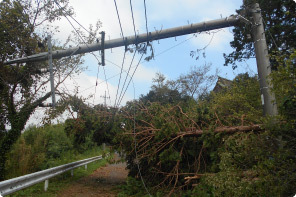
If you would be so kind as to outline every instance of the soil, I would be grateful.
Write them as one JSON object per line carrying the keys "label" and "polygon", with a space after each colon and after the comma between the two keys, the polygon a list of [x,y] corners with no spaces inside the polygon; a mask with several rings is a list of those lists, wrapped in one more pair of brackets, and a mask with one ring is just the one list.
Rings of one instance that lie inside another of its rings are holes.
{"label": "soil", "polygon": [[104,167],[102,167],[94,171],[90,176],[84,177],[80,179],[75,182],[70,186],[61,191],[57,196],[60,197],[89,197],[87,196],[96,197],[113,197],[117,196],[118,190],[117,186],[125,182],[128,172],[126,169],[126,163],[120,163],[116,164],[110,164]]}

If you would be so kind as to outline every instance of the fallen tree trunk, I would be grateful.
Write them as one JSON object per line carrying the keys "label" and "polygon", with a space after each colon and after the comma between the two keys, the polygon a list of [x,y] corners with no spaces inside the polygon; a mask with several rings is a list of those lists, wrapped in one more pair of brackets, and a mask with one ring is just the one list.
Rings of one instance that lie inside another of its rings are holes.
{"label": "fallen tree trunk", "polygon": [[[217,133],[228,133],[243,132],[260,131],[262,131],[263,130],[261,126],[262,125],[253,125],[249,126],[243,126],[225,127],[219,127],[217,128],[212,132]],[[183,135],[184,137],[188,137],[201,135],[206,131],[202,130],[194,130],[197,128],[190,128],[185,132],[183,132],[177,133]]]}
{"label": "fallen tree trunk", "polygon": [[[252,125],[250,126],[242,126],[224,127],[218,127],[212,132],[217,133],[227,133],[244,132],[259,131],[263,131],[264,129],[260,126],[262,125]],[[174,136],[192,137],[201,135],[206,132],[203,130],[198,130],[194,127],[192,128],[187,128],[185,132],[179,132]],[[152,129],[146,129],[146,133],[148,133],[154,135],[155,133],[156,132],[160,130],[158,129],[150,128]],[[126,133],[124,134],[131,135],[137,135],[144,134],[141,132],[139,133]]]}

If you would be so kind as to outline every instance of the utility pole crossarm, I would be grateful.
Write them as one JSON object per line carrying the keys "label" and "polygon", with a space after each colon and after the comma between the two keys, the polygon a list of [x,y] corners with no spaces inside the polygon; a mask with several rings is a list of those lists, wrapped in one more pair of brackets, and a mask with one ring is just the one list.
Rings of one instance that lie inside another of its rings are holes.
{"label": "utility pole crossarm", "polygon": [[[183,26],[151,32],[147,33],[140,34],[136,36],[132,36],[105,41],[104,45],[104,49],[108,49],[135,44],[143,43],[145,42],[157,40],[173,37],[196,33],[217,29],[234,26],[238,23],[240,19],[237,15],[232,15],[229,17],[199,23],[191,24]],[[64,57],[96,51],[102,50],[101,42],[95,43],[86,45],[82,45],[78,47],[62,50],[52,51],[52,59],[58,59]],[[48,56],[47,52],[42,53],[22,58],[11,60],[4,62],[4,64],[9,64],[31,62],[42,61],[47,60]]]}

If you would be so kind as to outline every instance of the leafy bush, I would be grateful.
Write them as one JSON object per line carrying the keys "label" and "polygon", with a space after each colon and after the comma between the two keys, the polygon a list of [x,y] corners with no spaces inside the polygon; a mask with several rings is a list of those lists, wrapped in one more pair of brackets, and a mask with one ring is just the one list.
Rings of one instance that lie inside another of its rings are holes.
{"label": "leafy bush", "polygon": [[64,129],[64,124],[59,124],[57,125],[48,125],[41,128],[32,127],[28,129],[23,133],[19,139],[14,145],[12,149],[8,155],[8,159],[6,165],[7,178],[15,177],[41,170],[71,162],[80,159],[84,159],[79,155],[89,155],[94,156],[98,155],[98,149],[90,137],[86,138],[85,144],[81,144],[80,149],[74,148],[74,140],[72,137],[68,137]]}

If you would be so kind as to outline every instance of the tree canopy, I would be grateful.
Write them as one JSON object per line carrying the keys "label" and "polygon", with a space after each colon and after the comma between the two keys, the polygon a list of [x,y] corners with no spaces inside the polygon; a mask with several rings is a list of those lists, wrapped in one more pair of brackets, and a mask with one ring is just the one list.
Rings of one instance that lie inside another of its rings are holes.
{"label": "tree canopy", "polygon": [[[296,22],[296,4],[294,0],[271,0],[273,1],[265,0],[245,0],[243,5],[237,12],[245,17],[252,22],[251,15],[247,10],[250,9],[250,5],[255,2],[259,3],[261,10],[264,22],[266,39],[268,46],[270,52],[278,51],[279,52],[287,57],[291,54],[296,47],[296,32],[295,28]],[[225,60],[225,65],[232,65],[234,69],[237,67],[236,62],[240,62],[246,59],[251,58],[255,56],[253,41],[250,37],[251,33],[252,25],[247,25],[243,23],[238,24],[240,25],[234,27],[233,31],[234,37],[233,41],[229,42],[234,51],[229,54],[224,54]],[[271,62],[273,63],[272,66],[276,67],[276,61],[272,57]]]}
{"label": "tree canopy", "polygon": [[[73,12],[68,5],[68,0],[60,0],[58,1],[62,8],[58,8],[53,1],[47,0],[43,1],[23,0],[3,0],[0,4],[0,106],[0,118],[1,122],[0,131],[1,135],[0,144],[0,181],[4,176],[4,166],[6,153],[17,139],[24,128],[27,121],[38,106],[52,95],[46,86],[49,82],[49,73],[43,73],[39,70],[43,68],[48,68],[47,62],[29,63],[21,63],[10,65],[3,64],[5,61],[17,58],[24,57],[41,52],[47,51],[46,35],[55,33],[55,28],[52,27],[51,23],[60,18],[64,12],[72,16]],[[82,55],[53,61],[53,65],[55,70],[55,92],[60,93],[58,88],[71,74],[79,72],[82,61]],[[53,49],[60,49],[67,46],[54,43]]]}

